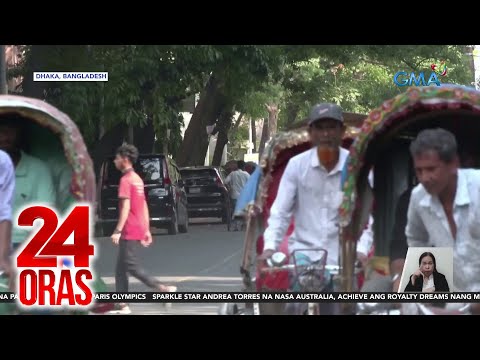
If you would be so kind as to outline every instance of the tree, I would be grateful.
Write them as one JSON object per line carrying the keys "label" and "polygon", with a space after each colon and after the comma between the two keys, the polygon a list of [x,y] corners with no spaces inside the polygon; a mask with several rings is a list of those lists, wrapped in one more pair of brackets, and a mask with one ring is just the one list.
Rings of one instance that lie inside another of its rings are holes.
{"label": "tree", "polygon": [[295,63],[287,68],[283,84],[287,92],[285,111],[281,112],[279,121],[280,127],[284,128],[308,116],[309,109],[317,102],[334,102],[341,105],[345,111],[357,112],[366,114],[386,100],[405,90],[393,85],[393,77],[397,71],[431,71],[430,65],[443,59],[447,61],[449,72],[443,81],[467,85],[471,82],[472,75],[468,65],[468,56],[464,55],[464,50],[462,46],[438,46],[423,45],[419,46],[355,46],[350,48],[350,54],[356,54],[343,62],[333,61],[329,53],[321,57]]}
{"label": "tree", "polygon": [[[200,95],[200,100],[194,111],[178,154],[177,162],[183,166],[202,164],[208,147],[208,135],[205,130],[207,126],[216,125],[221,113],[228,107],[233,107],[241,97],[253,90],[269,77],[269,74],[277,72],[282,62],[280,48],[273,46],[238,45],[230,46],[216,46],[213,53],[216,61],[212,65],[212,72],[209,80]],[[226,128],[223,124],[218,128]],[[220,120],[225,121],[225,117]]]}
{"label": "tree", "polygon": [[[71,115],[79,127],[97,162],[113,152],[115,147],[128,137],[129,133],[128,129],[138,129],[132,132],[135,143],[141,150],[151,152],[156,138],[163,139],[166,128],[173,129],[172,141],[179,141],[180,127],[183,120],[178,115],[181,109],[183,99],[199,91],[203,85],[205,75],[210,69],[210,46],[158,45],[154,46],[134,45],[110,46],[87,45],[67,46],[26,46],[26,57],[16,73],[24,76],[23,89],[25,95],[44,99]],[[48,71],[109,71],[109,83],[69,82],[51,83],[31,82],[31,71],[37,70]]]}
{"label": "tree", "polygon": [[[234,108],[254,120],[269,116],[265,104],[274,105],[279,109],[278,124],[279,129],[306,116],[312,104],[322,101],[334,101],[343,106],[345,110],[366,113],[386,99],[403,90],[393,85],[392,76],[399,70],[421,71],[429,69],[431,63],[446,59],[448,73],[444,81],[471,86],[473,74],[465,46],[449,45],[403,45],[399,46],[385,45],[326,46],[286,45],[263,46],[253,45],[115,45],[29,45],[24,47],[24,60],[10,75],[23,75],[22,91],[24,95],[44,99],[71,116],[80,129],[97,162],[111,154],[116,146],[133,134],[134,143],[144,151],[149,151],[155,146],[158,150],[158,140],[167,141],[169,151],[176,156],[180,165],[202,164],[208,147],[207,125],[217,125],[220,138],[218,154],[223,143],[228,140],[235,128],[231,117],[221,116]],[[110,80],[106,83],[74,82],[33,82],[32,71],[108,71]],[[182,108],[183,99],[200,92],[200,98],[182,142],[180,134],[183,119],[178,115]],[[165,135],[168,129],[171,135],[167,140]]]}
{"label": "tree", "polygon": [[[228,141],[228,135],[230,128],[232,124],[232,120],[234,116],[234,108],[228,108],[223,111],[218,120],[218,124],[215,131],[212,135],[218,132],[216,144],[213,156],[212,163],[213,166],[220,166],[223,155],[224,149]],[[238,130],[239,121],[236,125]]]}

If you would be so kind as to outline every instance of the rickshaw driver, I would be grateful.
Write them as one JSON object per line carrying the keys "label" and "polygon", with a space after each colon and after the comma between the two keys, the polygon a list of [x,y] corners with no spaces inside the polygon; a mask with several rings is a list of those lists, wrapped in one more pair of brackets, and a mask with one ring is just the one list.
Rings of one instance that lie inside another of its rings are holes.
{"label": "rickshaw driver", "polygon": [[13,164],[8,154],[0,150],[0,272],[4,272],[6,275],[10,275],[11,271],[11,266],[9,258],[11,247],[11,236],[12,214],[13,197],[15,188],[15,176]]}
{"label": "rickshaw driver", "polygon": [[[12,115],[0,122],[0,148],[9,154],[15,167],[15,177],[16,183],[13,207],[14,214],[27,205],[34,202],[41,204],[54,205],[56,200],[56,193],[53,180],[52,175],[48,166],[45,162],[25,152],[21,148],[24,132],[23,119],[16,117],[16,115]],[[29,230],[14,226],[12,233],[12,243],[14,250],[26,240],[29,234]]]}
{"label": "rickshaw driver", "polygon": [[[442,129],[428,129],[419,133],[417,137],[410,145],[410,151],[414,161],[415,171],[420,184],[416,186],[412,192],[408,210],[406,232],[408,245],[412,247],[425,247],[429,246],[444,247],[454,247],[454,281],[456,290],[478,292],[480,287],[480,170],[470,169],[460,169],[455,136],[449,131]],[[480,314],[480,304],[471,304],[471,313]]]}
{"label": "rickshaw driver", "polygon": [[[257,258],[262,263],[277,251],[291,221],[292,215],[295,220],[295,229],[289,240],[289,252],[299,249],[322,248],[328,251],[327,265],[338,265],[339,246],[338,211],[343,195],[341,188],[341,173],[349,152],[341,147],[343,135],[346,129],[343,118],[343,111],[338,105],[329,103],[316,104],[312,109],[309,118],[309,133],[313,148],[290,159],[281,178],[277,195],[272,206],[267,228],[264,233],[265,246],[262,255]],[[364,262],[373,242],[372,232],[369,227],[362,235],[357,245],[357,257]],[[311,261],[318,261],[312,251],[308,255]]]}

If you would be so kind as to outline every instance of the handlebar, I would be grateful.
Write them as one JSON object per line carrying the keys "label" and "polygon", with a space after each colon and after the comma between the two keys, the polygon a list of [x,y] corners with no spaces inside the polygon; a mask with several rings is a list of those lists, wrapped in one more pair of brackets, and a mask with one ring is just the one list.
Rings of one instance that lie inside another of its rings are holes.
{"label": "handlebar", "polygon": [[[304,266],[300,265],[301,269],[307,271],[318,271],[324,269],[330,273],[328,274],[335,275],[340,275],[340,265],[308,265]],[[295,264],[286,264],[281,266],[266,267],[261,269],[261,273],[273,273],[283,271],[295,271]],[[359,274],[363,269],[359,267],[356,267],[354,273],[355,275]]]}
{"label": "handlebar", "polygon": [[268,267],[268,266],[261,269],[260,271],[263,273],[273,273],[283,271],[291,271],[295,270],[295,265],[293,264],[285,264],[287,265]]}

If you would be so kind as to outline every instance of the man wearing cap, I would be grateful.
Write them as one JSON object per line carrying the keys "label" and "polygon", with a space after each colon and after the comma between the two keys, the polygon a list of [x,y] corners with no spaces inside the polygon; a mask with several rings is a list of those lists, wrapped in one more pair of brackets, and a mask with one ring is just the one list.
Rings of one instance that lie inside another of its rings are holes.
{"label": "man wearing cap", "polygon": [[[344,124],[342,109],[337,104],[324,103],[313,106],[308,121],[310,138],[314,147],[290,159],[282,176],[276,198],[272,206],[267,228],[264,234],[265,245],[263,253],[258,260],[262,261],[268,259],[279,247],[281,240],[285,234],[293,216],[295,223],[295,229],[289,241],[289,252],[299,249],[322,248],[328,250],[327,265],[337,265],[339,258],[339,232],[338,223],[339,209],[343,196],[341,189],[341,173],[349,152],[341,147],[342,139],[346,128]],[[361,236],[357,246],[357,254],[364,259],[368,253],[373,241],[370,229]],[[305,253],[312,261],[316,261],[321,254],[310,252]]]}

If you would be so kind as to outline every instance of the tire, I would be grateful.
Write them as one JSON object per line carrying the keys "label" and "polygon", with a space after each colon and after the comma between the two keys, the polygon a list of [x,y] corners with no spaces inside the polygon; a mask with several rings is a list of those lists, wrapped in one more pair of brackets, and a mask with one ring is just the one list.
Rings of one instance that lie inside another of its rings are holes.
{"label": "tire", "polygon": [[169,235],[177,235],[178,231],[178,223],[176,215],[174,215],[174,219],[172,221],[169,225],[168,232]]}
{"label": "tire", "polygon": [[178,229],[180,233],[186,233],[188,232],[188,228],[189,222],[188,212],[186,212],[185,219],[185,223],[181,225],[178,225]]}

